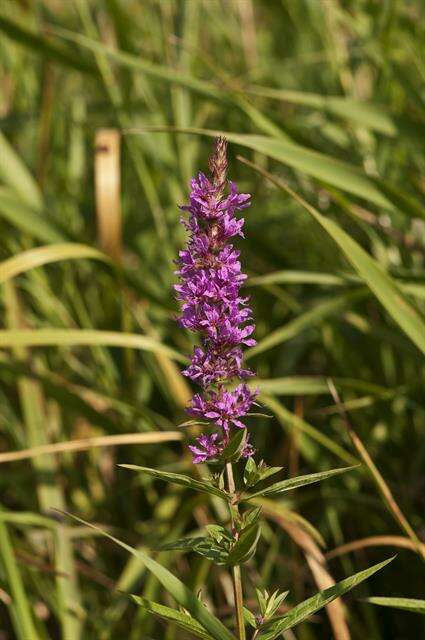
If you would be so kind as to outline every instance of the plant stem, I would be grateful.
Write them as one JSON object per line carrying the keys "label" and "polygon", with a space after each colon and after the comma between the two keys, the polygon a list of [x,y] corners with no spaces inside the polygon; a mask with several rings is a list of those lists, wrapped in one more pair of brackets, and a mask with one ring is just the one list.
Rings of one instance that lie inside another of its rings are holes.
{"label": "plant stem", "polygon": [[[240,565],[235,565],[232,569],[232,577],[234,596],[237,634],[238,640],[246,640],[243,612],[243,595],[241,573]],[[229,493],[234,494],[235,492],[235,487],[232,464],[227,462],[226,467]],[[234,529],[234,524],[235,514],[238,515],[238,509],[237,505],[232,505],[231,509],[232,529]]]}

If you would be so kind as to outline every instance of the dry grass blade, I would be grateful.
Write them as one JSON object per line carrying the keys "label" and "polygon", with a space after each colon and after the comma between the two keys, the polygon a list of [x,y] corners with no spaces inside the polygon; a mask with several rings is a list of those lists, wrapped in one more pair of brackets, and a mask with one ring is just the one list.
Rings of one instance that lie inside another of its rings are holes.
{"label": "dry grass blade", "polygon": [[95,186],[97,221],[100,245],[104,252],[117,262],[121,262],[122,250],[122,222],[120,192],[121,179],[120,174],[120,133],[114,129],[101,129],[96,133],[95,142]]}
{"label": "dry grass blade", "polygon": [[107,447],[120,445],[137,444],[152,444],[173,441],[181,441],[183,438],[183,433],[175,431],[143,433],[93,437],[85,438],[52,444],[29,448],[24,450],[4,453],[0,454],[0,463],[10,462],[32,458],[46,454],[66,453],[76,451],[81,451],[97,447]]}
{"label": "dry grass blade", "polygon": [[350,424],[348,417],[338,392],[332,380],[328,379],[328,385],[331,393],[336,405],[339,407],[341,416],[343,419],[347,432],[356,450],[369,471],[385,502],[387,507],[392,514],[399,525],[411,540],[421,558],[425,561],[425,546],[421,544],[420,540],[398,505],[391,491],[372,459],[366,448],[361,440]]}
{"label": "dry grass blade", "polygon": [[[323,590],[336,584],[328,570],[326,566],[326,559],[316,543],[308,533],[296,524],[288,521],[284,518],[277,515],[272,511],[267,509],[267,504],[263,508],[265,514],[277,522],[288,534],[292,539],[302,550],[305,555],[308,564],[319,590]],[[351,637],[345,617],[344,609],[340,597],[326,606],[327,613],[332,629],[334,640],[350,640]]]}
{"label": "dry grass blade", "polygon": [[[46,454],[32,460],[38,502],[41,510],[46,512],[52,508],[65,509],[66,500],[62,485],[58,482],[59,466],[54,456],[48,453],[52,414],[39,381],[23,376],[18,380],[18,391],[22,415],[25,425],[26,442],[34,449],[40,449]],[[59,616],[64,637],[70,636],[77,640],[82,637],[83,625],[85,614],[81,604],[81,595],[75,567],[75,561],[72,546],[64,530],[57,530],[54,535],[52,552],[57,573],[57,591]],[[26,327],[25,309],[19,298],[13,283],[9,281],[5,285],[6,322],[9,327]],[[33,362],[35,369],[39,367],[39,359],[22,346],[17,346],[13,351],[15,357],[28,363]],[[64,571],[67,575],[66,579],[60,576]],[[58,409],[56,419],[60,420],[60,413]]]}
{"label": "dry grass blade", "polygon": [[124,347],[164,353],[178,361],[186,363],[186,358],[171,348],[147,336],[123,332],[79,329],[39,329],[35,330],[25,329],[17,330],[0,330],[0,348],[7,348],[35,346],[73,346],[80,345],[95,346],[99,345],[106,346]]}
{"label": "dry grass blade", "polygon": [[77,243],[59,243],[35,248],[20,253],[0,262],[0,284],[25,272],[31,269],[58,261],[87,258],[109,262],[107,256],[96,249],[89,246]]}
{"label": "dry grass blade", "polygon": [[[411,540],[402,536],[371,536],[369,537],[353,541],[339,546],[325,554],[326,559],[328,560],[351,552],[370,547],[383,546],[391,546],[408,549],[417,553],[417,545]],[[425,544],[421,543],[422,552],[425,552]]]}

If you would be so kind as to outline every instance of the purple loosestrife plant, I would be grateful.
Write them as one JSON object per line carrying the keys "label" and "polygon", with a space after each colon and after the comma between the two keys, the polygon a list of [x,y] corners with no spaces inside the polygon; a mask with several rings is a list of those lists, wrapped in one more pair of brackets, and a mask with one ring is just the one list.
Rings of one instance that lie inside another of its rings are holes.
{"label": "purple loosestrife plant", "polygon": [[[190,416],[209,423],[217,431],[199,436],[196,444],[189,447],[192,452],[194,464],[216,459],[229,443],[234,428],[247,430],[244,420],[258,395],[243,382],[232,388],[228,387],[235,379],[244,380],[253,375],[252,371],[243,367],[242,345],[251,346],[256,343],[252,335],[255,329],[248,297],[242,296],[240,290],[247,276],[241,271],[240,252],[232,243],[238,236],[243,238],[244,218],[237,218],[236,213],[250,206],[250,195],[238,192],[235,183],[229,181],[226,195],[227,175],[226,139],[218,138],[209,164],[211,173],[210,179],[200,172],[191,182],[190,203],[180,208],[189,213],[189,218],[182,221],[189,234],[187,246],[179,255],[177,274],[180,282],[174,286],[181,305],[181,315],[179,319],[181,326],[199,334],[202,346],[195,347],[190,364],[183,374],[202,387],[202,392],[195,394],[187,411]],[[256,452],[246,436],[241,454],[247,459]]]}
{"label": "purple loosestrife plant", "polygon": [[[229,518],[221,524],[209,524],[205,536],[180,540],[162,545],[162,549],[196,553],[216,564],[231,568],[234,600],[234,617],[229,623],[238,640],[246,640],[246,626],[251,627],[250,640],[273,640],[372,574],[388,562],[383,562],[346,579],[293,607],[288,613],[280,614],[279,610],[287,592],[256,591],[258,606],[254,613],[243,606],[243,576],[240,567],[254,557],[261,530],[261,509],[257,505],[265,496],[270,509],[270,498],[292,489],[323,480],[347,470],[336,469],[283,480],[265,486],[265,480],[281,471],[282,467],[269,467],[261,460],[257,463],[254,457],[255,451],[248,439],[246,420],[258,394],[249,388],[245,380],[254,374],[243,365],[243,347],[255,345],[253,320],[248,298],[240,294],[246,276],[241,269],[239,250],[232,243],[243,234],[244,219],[237,214],[250,205],[250,195],[238,193],[235,183],[227,182],[226,140],[218,137],[210,163],[211,178],[201,173],[191,182],[190,204],[182,207],[189,215],[183,222],[189,233],[188,246],[179,254],[178,269],[179,283],[174,286],[181,305],[180,325],[200,335],[200,344],[194,348],[190,364],[183,373],[202,389],[192,397],[188,411],[198,424],[208,425],[208,431],[197,438],[196,444],[190,445],[194,463],[214,463],[215,472],[202,479],[158,469],[125,465],[133,470],[222,499],[229,507]],[[199,598],[165,568],[138,550],[135,554],[158,579],[184,610],[178,611],[136,596],[135,601],[146,610],[176,625],[196,637],[218,640],[235,640],[235,635],[200,602]],[[234,477],[233,462],[237,472]],[[256,505],[249,504],[255,498]]]}

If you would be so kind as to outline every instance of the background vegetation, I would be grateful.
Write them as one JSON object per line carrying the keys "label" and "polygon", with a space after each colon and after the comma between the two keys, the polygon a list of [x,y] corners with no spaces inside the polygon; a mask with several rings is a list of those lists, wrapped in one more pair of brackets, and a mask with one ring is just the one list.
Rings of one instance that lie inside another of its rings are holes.
{"label": "background vegetation", "polygon": [[[256,585],[290,590],[289,605],[398,551],[398,559],[348,596],[284,637],[305,640],[351,637],[371,640],[422,637],[424,616],[363,603],[365,596],[423,597],[424,480],[424,408],[425,214],[420,202],[424,184],[423,140],[424,20],[422,3],[392,0],[66,0],[3,0],[0,12],[0,298],[2,325],[0,332],[0,638],[51,639],[183,638],[182,633],[151,618],[120,592],[134,592],[166,604],[169,598],[141,565],[86,528],[72,524],[51,509],[63,509],[104,525],[124,540],[149,550],[223,516],[217,503],[117,468],[117,463],[133,463],[176,471],[194,471],[180,439],[188,430],[178,429],[190,391],[179,371],[191,341],[174,323],[173,260],[184,241],[177,204],[185,202],[190,175],[205,167],[211,141],[201,130],[228,132],[232,178],[254,197],[247,215],[244,261],[258,325],[258,345],[248,354],[258,374],[263,404],[274,419],[252,418],[253,442],[268,464],[284,466],[287,474],[308,473],[363,460],[361,469],[296,492],[275,505],[263,504],[268,520],[255,558],[243,568],[249,601]],[[193,556],[162,551],[158,558],[205,598],[225,620],[232,593],[226,573]],[[302,203],[235,157],[238,153],[278,178],[315,208],[308,211]],[[197,129],[195,134],[145,130],[163,126]],[[89,437],[104,438],[87,442],[85,451],[72,453],[73,441]]]}

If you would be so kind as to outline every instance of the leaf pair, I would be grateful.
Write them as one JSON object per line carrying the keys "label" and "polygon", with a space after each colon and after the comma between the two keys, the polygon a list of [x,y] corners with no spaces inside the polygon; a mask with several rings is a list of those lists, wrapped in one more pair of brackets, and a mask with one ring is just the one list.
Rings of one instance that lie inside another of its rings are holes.
{"label": "leaf pair", "polygon": [[321,481],[326,479],[347,472],[357,467],[353,466],[351,467],[344,467],[326,471],[290,478],[273,484],[252,494],[242,496],[240,500],[247,501],[259,497],[267,497],[275,495],[304,486]]}
{"label": "leaf pair", "polygon": [[176,602],[189,612],[191,616],[201,627],[205,631],[204,635],[197,636],[209,640],[235,640],[234,635],[227,630],[220,620],[210,613],[203,603],[199,600],[195,594],[191,591],[172,573],[145,553],[139,549],[134,548],[111,535],[100,528],[81,519],[71,514],[66,514],[82,524],[86,525],[99,532],[130,553],[143,563],[148,571],[152,573]]}
{"label": "leaf pair", "polygon": [[292,628],[337,598],[343,595],[381,569],[394,559],[390,558],[382,562],[342,580],[329,588],[319,592],[315,595],[297,605],[287,613],[283,615],[267,621],[264,625],[260,625],[260,632],[256,637],[260,640],[273,640],[278,637],[285,631]]}
{"label": "leaf pair", "polygon": [[246,464],[243,477],[245,486],[248,487],[252,487],[271,476],[277,473],[283,469],[282,467],[269,467],[262,461],[257,465],[253,457],[248,459]]}
{"label": "leaf pair", "polygon": [[[152,613],[168,621],[172,621],[181,628],[192,633],[196,637],[205,640],[235,640],[235,636],[224,626],[220,620],[210,613],[203,603],[172,573],[139,549],[135,549],[96,526],[89,523],[71,514],[67,514],[75,520],[101,533],[140,560],[145,566],[158,580],[179,605],[189,613],[183,613],[135,596],[131,596],[135,602]],[[384,561],[341,581],[299,604],[286,614],[270,621],[260,632],[257,640],[274,640],[284,631],[293,627],[301,622],[372,575],[394,559],[390,558]]]}
{"label": "leaf pair", "polygon": [[208,559],[218,565],[234,566],[248,561],[254,555],[261,531],[259,521],[260,509],[253,509],[243,520],[236,537],[229,530],[219,525],[208,525],[206,528],[209,535],[200,537],[182,539],[159,546],[160,551],[171,550],[190,551],[198,554]]}
{"label": "leaf pair", "polygon": [[[216,496],[228,502],[231,498],[230,494],[213,483],[214,478],[210,478],[206,481],[201,481],[185,475],[162,471],[135,465],[123,464],[118,466],[135,471],[141,472],[156,478],[172,483]],[[356,468],[356,466],[335,469],[306,475],[287,479],[273,484],[252,494],[241,494],[239,498],[241,502],[246,502],[254,498],[261,497],[267,497],[275,495],[304,486],[315,483]],[[255,484],[280,470],[278,467],[270,468],[258,466],[254,468],[253,463],[249,459],[246,466],[244,476],[249,482]]]}

